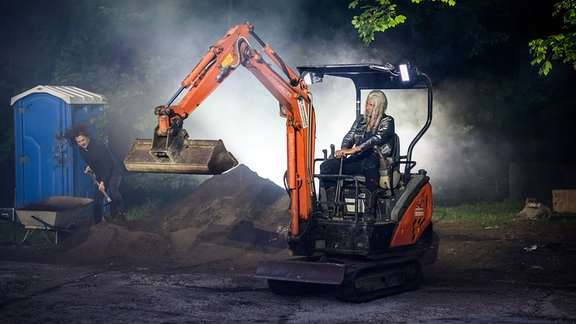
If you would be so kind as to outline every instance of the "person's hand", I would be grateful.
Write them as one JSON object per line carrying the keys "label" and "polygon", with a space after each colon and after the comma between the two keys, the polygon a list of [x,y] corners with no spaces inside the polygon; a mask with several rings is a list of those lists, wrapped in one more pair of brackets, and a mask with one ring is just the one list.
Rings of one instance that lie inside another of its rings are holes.
{"label": "person's hand", "polygon": [[337,158],[339,158],[343,156],[345,156],[345,149],[341,149],[336,151],[335,152],[334,156]]}
{"label": "person's hand", "polygon": [[84,172],[84,173],[88,174],[87,173],[91,172],[91,168],[88,166],[87,166]]}
{"label": "person's hand", "polygon": [[99,183],[98,190],[103,191],[105,190],[104,182],[102,181]]}
{"label": "person's hand", "polygon": [[360,151],[361,150],[359,146],[356,146],[352,148],[341,149],[336,151],[334,155],[338,158],[353,154]]}

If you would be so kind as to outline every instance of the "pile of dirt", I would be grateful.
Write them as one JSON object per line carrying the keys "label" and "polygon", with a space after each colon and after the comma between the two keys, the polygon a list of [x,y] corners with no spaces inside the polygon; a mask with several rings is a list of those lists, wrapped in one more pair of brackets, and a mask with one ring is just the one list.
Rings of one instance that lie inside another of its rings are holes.
{"label": "pile of dirt", "polygon": [[121,267],[170,268],[202,267],[224,269],[251,269],[256,267],[259,260],[265,257],[285,257],[291,255],[285,239],[285,235],[290,217],[288,211],[289,199],[284,189],[267,179],[263,179],[244,165],[240,165],[227,173],[215,176],[204,182],[178,203],[172,205],[150,218],[128,222],[122,226],[104,222],[97,225],[82,228],[56,246],[24,252],[21,248],[19,258],[28,258],[50,262],[82,264],[102,264]]}

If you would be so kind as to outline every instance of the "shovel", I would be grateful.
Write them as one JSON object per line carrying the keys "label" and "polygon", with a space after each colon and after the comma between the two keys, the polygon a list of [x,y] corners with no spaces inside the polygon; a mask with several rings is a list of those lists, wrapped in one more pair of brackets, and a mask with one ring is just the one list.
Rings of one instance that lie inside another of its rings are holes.
{"label": "shovel", "polygon": [[109,205],[112,201],[112,200],[108,194],[106,192],[105,188],[100,189],[99,183],[94,172],[92,170],[88,170],[88,172],[87,172],[92,178],[94,183],[99,189],[105,197],[107,202],[104,206]]}

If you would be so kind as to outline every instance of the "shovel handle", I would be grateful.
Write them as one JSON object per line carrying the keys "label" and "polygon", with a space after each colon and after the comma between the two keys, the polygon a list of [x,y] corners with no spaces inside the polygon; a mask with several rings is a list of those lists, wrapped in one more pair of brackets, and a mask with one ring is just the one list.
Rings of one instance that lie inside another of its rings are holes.
{"label": "shovel handle", "polygon": [[110,202],[111,203],[112,200],[106,192],[106,190],[104,189],[100,189],[99,183],[94,172],[92,170],[88,170],[88,172],[87,172],[92,178],[94,183],[98,188],[98,189],[105,197],[109,205]]}

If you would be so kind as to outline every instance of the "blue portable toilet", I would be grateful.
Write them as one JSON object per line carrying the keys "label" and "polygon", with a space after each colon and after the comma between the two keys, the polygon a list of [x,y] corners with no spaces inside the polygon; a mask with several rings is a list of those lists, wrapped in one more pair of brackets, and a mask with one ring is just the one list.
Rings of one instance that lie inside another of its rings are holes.
{"label": "blue portable toilet", "polygon": [[93,93],[71,86],[44,86],[40,85],[11,98],[11,104],[14,110],[16,187],[15,202],[15,209],[31,204],[38,203],[52,196],[70,196],[91,198],[93,193],[93,186],[92,179],[83,172],[86,166],[77,149],[73,149],[65,135],[67,129],[80,124],[90,125],[90,121],[101,116],[106,106],[107,100],[103,95]]}

